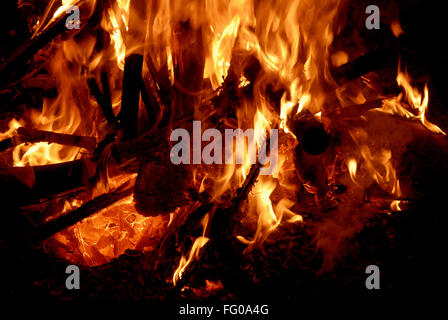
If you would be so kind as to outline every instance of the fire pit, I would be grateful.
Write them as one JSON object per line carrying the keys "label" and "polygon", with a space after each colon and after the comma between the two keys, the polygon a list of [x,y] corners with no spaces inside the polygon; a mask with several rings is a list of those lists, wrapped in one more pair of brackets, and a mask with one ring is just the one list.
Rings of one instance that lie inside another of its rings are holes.
{"label": "fire pit", "polygon": [[[182,301],[261,299],[295,301],[298,297],[334,294],[352,296],[407,294],[435,287],[432,270],[444,254],[446,218],[441,207],[446,196],[448,141],[446,136],[448,121],[443,75],[447,54],[422,34],[430,28],[416,29],[415,18],[426,5],[421,1],[380,1],[376,3],[343,0],[315,1],[174,1],[136,0],[20,1],[7,10],[18,19],[6,28],[10,44],[2,45],[1,75],[0,178],[4,208],[0,252],[8,261],[1,269],[13,276],[6,287],[11,297],[36,296],[69,300],[90,299]],[[192,306],[177,310],[181,314],[196,314],[203,311]],[[416,283],[406,282],[412,276]]]}

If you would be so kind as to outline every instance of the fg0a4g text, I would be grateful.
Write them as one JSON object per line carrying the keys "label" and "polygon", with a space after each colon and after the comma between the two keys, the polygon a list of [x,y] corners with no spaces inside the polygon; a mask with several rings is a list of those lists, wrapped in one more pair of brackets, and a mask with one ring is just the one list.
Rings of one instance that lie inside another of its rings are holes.
{"label": "fg0a4g text", "polygon": [[186,304],[186,305],[179,307],[179,315],[203,315],[209,318],[212,314],[237,315],[269,315],[269,305],[251,305],[233,304],[231,305],[225,304],[221,306],[197,306]]}

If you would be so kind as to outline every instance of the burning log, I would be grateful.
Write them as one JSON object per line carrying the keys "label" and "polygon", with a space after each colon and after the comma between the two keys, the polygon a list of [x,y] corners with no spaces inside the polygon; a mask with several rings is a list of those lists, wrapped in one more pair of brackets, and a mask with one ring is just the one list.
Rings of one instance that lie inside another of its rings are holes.
{"label": "burning log", "polygon": [[171,129],[169,128],[165,128],[161,129],[157,129],[153,130],[138,138],[131,140],[114,143],[111,147],[112,156],[119,162],[129,159],[133,158],[146,159],[155,159],[155,152],[159,146],[163,144],[168,141],[168,136]]}
{"label": "burning log", "polygon": [[295,135],[297,139],[302,145],[304,151],[311,155],[317,155],[322,154],[326,150],[329,145],[330,138],[323,126],[321,122],[317,120],[315,116],[308,111],[305,111],[300,116],[289,120],[288,126]]}
{"label": "burning log", "polygon": [[[178,207],[188,203],[186,191],[191,180],[189,171],[182,165],[174,165],[169,158],[170,148],[168,141],[171,128],[164,128],[162,129],[155,129],[140,137],[134,140],[118,142],[111,145],[111,152],[113,157],[119,162],[129,159],[136,158],[141,161],[138,176],[135,187],[135,193],[136,207],[140,214],[152,216],[169,213],[173,211]],[[172,190],[176,190],[175,194]]]}
{"label": "burning log", "polygon": [[382,106],[383,99],[378,99],[370,101],[361,104],[352,105],[345,107],[341,108],[337,108],[334,110],[327,110],[323,111],[322,116],[330,118],[338,119],[342,118],[346,119],[351,118],[357,118],[361,116],[371,109],[378,108]]}
{"label": "burning log", "polygon": [[159,104],[161,106],[167,107],[171,105],[172,95],[172,87],[169,79],[168,72],[167,68],[163,68],[160,72],[158,72],[151,57],[148,54],[145,58],[145,64],[147,67],[150,75],[148,83],[151,88],[152,89]]}
{"label": "burning log", "polygon": [[[113,144],[111,147],[113,157],[119,162],[133,158],[138,158],[144,160],[152,160],[159,159],[159,155],[163,155],[163,149],[167,152],[165,143],[169,140],[169,136],[173,127],[188,127],[184,124],[192,120],[192,115],[182,120],[174,123],[172,123],[170,127],[166,127],[154,129],[135,139],[127,141],[121,141]],[[155,152],[158,150],[162,152]]]}
{"label": "burning log", "polygon": [[116,136],[116,130],[118,127],[118,120],[113,111],[111,99],[111,93],[109,84],[109,80],[107,72],[102,71],[100,76],[103,89],[102,93],[97,83],[94,78],[88,79],[88,85],[98,104],[102,110],[105,117],[109,125],[114,129],[113,132],[109,132],[102,141],[99,142],[95,150],[95,154],[100,155],[106,147],[108,145],[114,141]]}
{"label": "burning log", "polygon": [[153,216],[170,213],[177,208],[190,202],[186,193],[191,179],[191,173],[182,165],[174,165],[169,158],[170,152],[170,146],[168,142],[169,128],[154,130],[143,137],[138,144],[132,143],[117,144],[112,147],[113,153],[121,157],[127,153],[135,154],[141,161],[139,171],[135,186],[135,196],[136,208],[141,214],[146,215]]}
{"label": "burning log", "polygon": [[146,18],[146,1],[142,0],[130,0],[129,26],[126,34],[124,40],[127,49],[123,75],[122,98],[122,103],[119,117],[121,126],[123,130],[123,139],[131,139],[137,137],[138,127],[138,118],[140,98],[140,79],[142,75],[143,59],[143,49],[140,45],[145,41],[145,33],[142,31],[141,24]]}
{"label": "burning log", "polygon": [[307,191],[315,195],[317,205],[321,204],[326,198],[329,188],[326,179],[326,172],[322,157],[330,144],[330,137],[323,127],[322,123],[317,120],[310,112],[303,112],[301,115],[290,120],[288,126],[295,135],[300,143],[295,147],[294,162],[298,178],[303,184]]}
{"label": "burning log", "polygon": [[151,130],[157,122],[157,117],[160,110],[161,112],[162,107],[161,101],[153,87],[146,84],[150,81],[146,81],[140,76],[139,82],[139,86],[143,103],[144,103],[147,112],[148,118],[148,125]]}
{"label": "burning log", "polygon": [[195,28],[189,21],[176,23],[175,29],[173,37],[174,47],[173,58],[175,81],[175,88],[178,88],[175,105],[178,111],[175,115],[171,115],[177,119],[182,119],[185,115],[189,113],[191,109],[197,106],[198,99],[194,94],[202,89],[203,77],[203,72],[205,64],[204,48],[202,30]]}
{"label": "burning log", "polygon": [[101,195],[89,201],[78,208],[55,220],[48,222],[36,230],[30,235],[25,238],[28,243],[35,243],[46,239],[60,231],[80,221],[120,200],[121,200],[133,194],[133,187],[127,182],[110,193]]}
{"label": "burning log", "polygon": [[119,113],[120,122],[123,128],[123,135],[125,139],[135,138],[137,136],[139,103],[140,93],[139,79],[141,78],[143,58],[143,56],[136,54],[132,54],[126,58],[125,63],[123,79],[122,100],[122,104],[120,114]]}
{"label": "burning log", "polygon": [[25,167],[11,167],[4,169],[0,169],[0,179],[3,191],[0,196],[1,199],[10,203],[16,203],[19,205],[23,205],[33,201],[48,197],[57,193],[78,188],[83,185],[83,164],[81,160],[76,160],[68,162],[41,166]]}
{"label": "burning log", "polygon": [[81,136],[66,134],[52,132],[43,130],[31,129],[21,127],[17,129],[17,135],[11,138],[6,139],[0,142],[0,152],[4,151],[8,149],[16,146],[23,143],[35,143],[40,142],[55,143],[63,145],[73,146],[77,147],[84,148],[90,151],[93,151],[97,143],[95,138],[91,137]]}
{"label": "burning log", "polygon": [[135,198],[136,208],[138,212],[147,216],[154,216],[172,213],[177,208],[190,202],[185,193],[188,188],[191,178],[189,172],[181,165],[175,165],[167,158],[161,157],[161,161],[142,161],[140,166],[138,175],[135,186]]}
{"label": "burning log", "polygon": [[17,128],[17,137],[21,143],[26,142],[30,142],[34,143],[39,142],[58,143],[57,144],[74,146],[87,149],[88,150],[93,150],[97,143],[95,138],[89,137],[58,133],[40,130],[34,129],[28,129],[23,127]]}
{"label": "burning log", "polygon": [[181,226],[179,227],[174,223],[160,242],[159,248],[158,252],[162,255],[170,255],[176,253],[176,248],[180,247],[184,247],[183,245],[187,236],[192,234],[192,232],[198,228],[201,220],[207,213],[212,212],[216,205],[207,201],[202,201],[199,207],[198,207],[192,212],[188,216]]}
{"label": "burning log", "polygon": [[332,72],[333,77],[337,82],[342,83],[355,79],[368,73],[382,68],[391,62],[395,63],[397,58],[398,48],[397,42],[390,42],[355,59],[334,69]]}

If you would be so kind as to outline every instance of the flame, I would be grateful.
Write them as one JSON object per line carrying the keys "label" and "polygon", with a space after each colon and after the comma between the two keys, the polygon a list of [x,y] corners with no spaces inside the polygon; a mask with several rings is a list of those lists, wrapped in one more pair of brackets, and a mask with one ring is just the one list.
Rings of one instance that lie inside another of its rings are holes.
{"label": "flame", "polygon": [[404,34],[404,32],[398,20],[394,20],[391,24],[391,30],[395,37],[397,38],[402,34]]}
{"label": "flame", "polygon": [[124,63],[125,59],[126,47],[125,48],[123,37],[121,33],[119,24],[113,10],[109,10],[109,16],[112,27],[111,34],[111,43],[113,46],[115,50],[115,52],[117,64],[120,70],[124,70]]}
{"label": "flame", "polygon": [[[236,39],[241,19],[242,18],[236,15],[224,29],[222,32],[215,30],[212,24],[210,28],[213,35],[213,39],[211,45],[212,54],[207,58],[204,73],[204,77],[209,78],[212,84],[213,89],[217,89],[222,83],[227,75],[227,72],[229,67],[232,54],[232,50]],[[215,26],[217,29],[219,26]]]}
{"label": "flame", "polygon": [[[71,262],[91,266],[100,265],[122,254],[128,249],[138,249],[144,251],[151,250],[156,244],[153,239],[160,239],[163,234],[167,224],[163,217],[145,217],[137,213],[134,206],[133,196],[129,196],[108,207],[99,211],[92,216],[58,233],[46,241],[46,246],[51,248]],[[116,177],[111,181],[112,185],[120,184],[126,181],[135,180],[136,174],[130,175],[121,175]],[[75,199],[70,202],[66,201],[64,205],[63,212],[67,212],[75,209],[82,205],[81,201]]]}
{"label": "flame", "polygon": [[348,161],[347,166],[349,170],[350,176],[354,182],[355,180],[356,182],[357,165],[358,167],[357,162],[356,160],[351,158],[352,159],[348,159]]}
{"label": "flame", "polygon": [[355,184],[363,189],[365,189],[373,183],[378,184],[381,188],[389,193],[399,197],[402,195],[398,178],[392,162],[392,151],[384,148],[377,148],[368,143],[368,135],[366,131],[361,129],[350,131],[351,135],[358,147],[356,150],[356,158],[348,158],[347,165],[351,179]]}
{"label": "flame", "polygon": [[[57,76],[58,97],[54,99],[45,98],[41,112],[32,111],[29,116],[29,120],[34,128],[49,131],[68,134],[78,134],[88,136],[93,135],[96,130],[95,124],[84,121],[81,112],[86,116],[91,115],[92,119],[95,112],[81,105],[89,101],[80,101],[79,97],[75,97],[76,92],[82,92],[88,100],[88,93],[85,87],[85,83],[86,78],[80,75],[81,65],[86,62],[87,58],[93,51],[96,40],[92,37],[85,39],[82,50],[73,39],[68,40],[62,43],[60,49],[62,50],[57,50],[53,58],[50,62],[50,73]],[[80,148],[55,144],[41,143],[31,144],[22,144],[16,147],[13,153],[13,162],[15,166],[30,166],[64,162],[74,160],[80,157]],[[73,64],[75,67],[69,68],[67,64]]]}
{"label": "flame", "polygon": [[[45,98],[41,112],[33,111],[24,119],[19,120],[20,126],[29,126],[37,129],[59,133],[99,137],[103,136],[106,132],[104,124],[97,120],[101,120],[101,112],[93,99],[89,95],[86,85],[86,80],[90,76],[89,72],[101,67],[109,59],[116,59],[116,69],[109,69],[109,75],[111,82],[121,76],[120,72],[123,68],[126,49],[124,43],[122,31],[127,29],[129,10],[129,0],[121,0],[107,10],[101,23],[102,27],[111,34],[111,44],[114,49],[111,55],[105,50],[95,53],[96,38],[91,35],[86,35],[80,40],[71,38],[57,43],[48,68],[49,74],[55,78],[58,94],[57,98]],[[41,142],[30,144],[20,144],[14,148],[12,162],[14,166],[31,166],[65,162],[81,158],[83,150],[76,147]],[[112,101],[114,109],[118,108],[121,102],[121,96],[120,87],[112,92]],[[63,1],[62,5],[54,14],[54,19],[78,1]],[[1,135],[11,136],[14,129],[19,126],[15,123],[11,123],[7,132]],[[94,8],[96,1],[91,1],[88,8]],[[83,119],[93,119],[91,123]]]}
{"label": "flame", "polygon": [[[151,1],[147,19],[141,23],[146,32],[144,43],[130,45],[127,41],[130,29],[130,0],[119,0],[105,7],[102,13],[101,28],[110,35],[110,43],[97,50],[97,38],[88,32],[79,39],[71,38],[55,43],[49,63],[48,74],[56,79],[58,96],[52,99],[45,98],[41,112],[31,112],[19,120],[11,120],[8,131],[0,134],[0,139],[11,138],[18,127],[28,125],[41,130],[96,137],[99,141],[107,132],[99,107],[88,94],[85,81],[100,70],[107,70],[111,84],[111,97],[114,111],[121,105],[121,83],[126,55],[137,47],[143,48],[145,57],[153,60],[157,72],[167,71],[172,85],[176,86],[176,68],[179,62],[179,37],[186,47],[195,45],[178,35],[176,27],[180,22],[187,22],[192,30],[200,30],[204,46],[192,48],[194,53],[204,57],[203,70],[197,70],[207,89],[189,93],[200,101],[209,99],[202,92],[222,92],[226,77],[235,76],[238,105],[231,110],[235,112],[238,129],[254,129],[257,150],[265,144],[271,129],[278,128],[283,142],[279,152],[277,169],[271,176],[259,176],[249,193],[241,222],[246,228],[247,234],[231,234],[247,246],[246,252],[275,237],[275,231],[284,223],[301,224],[305,221],[298,211],[296,173],[293,157],[297,143],[297,138],[288,126],[288,120],[308,111],[320,122],[325,121],[325,109],[332,97],[329,90],[335,84],[330,74],[330,65],[336,67],[348,62],[349,54],[341,50],[330,55],[330,48],[336,29],[336,17],[341,1],[294,0],[286,1],[223,0],[189,1]],[[117,257],[128,249],[152,250],[168,226],[175,227],[177,215],[184,215],[190,206],[180,207],[165,217],[145,217],[136,213],[131,196],[116,203],[52,237],[47,243],[62,256],[78,264],[98,265]],[[398,198],[402,196],[399,178],[393,164],[393,148],[372,145],[367,130],[349,130],[356,148],[342,155],[343,161],[356,188],[363,191],[374,183],[386,192]],[[225,206],[246,179],[252,167],[250,146],[245,145],[242,162],[213,167],[199,166],[194,168],[192,186],[200,193],[210,194],[212,202]],[[421,91],[411,85],[411,77],[399,69],[396,81],[404,92],[396,97],[383,100],[382,107],[375,110],[419,122],[434,133],[446,134],[426,118],[429,101],[428,86]],[[80,159],[85,151],[75,147],[44,143],[17,145],[12,153],[14,166],[34,166]],[[200,255],[201,250],[210,240],[207,232],[210,216],[206,215],[202,221],[203,231],[201,236],[197,237],[188,253],[183,253],[171,279],[174,285],[178,284],[188,268]],[[335,96],[344,107],[348,102],[360,104],[366,102],[366,95],[357,87],[348,99],[344,99],[349,87],[335,89]],[[73,1],[62,1],[63,5],[53,14],[41,18],[37,30],[43,30],[51,19],[58,18]],[[69,200],[63,205],[62,214],[83,205],[81,200]],[[397,38],[403,31],[398,22],[394,22],[390,27]],[[271,102],[267,93],[272,91],[280,92],[279,101]],[[135,175],[124,174],[109,182],[135,179]],[[391,211],[401,210],[401,200],[394,200],[390,205]],[[371,89],[372,84],[366,77],[363,82]],[[198,106],[192,104],[192,108],[196,118]],[[248,87],[251,92],[250,98],[244,94]],[[106,190],[94,190],[99,194]]]}
{"label": "flame", "polygon": [[395,200],[391,202],[390,207],[391,210],[396,212],[398,211],[402,211],[400,205],[401,201],[399,200]]}
{"label": "flame", "polygon": [[209,238],[205,236],[209,222],[209,214],[206,214],[201,221],[203,227],[203,231],[201,236],[195,239],[189,254],[188,260],[183,254],[181,258],[178,266],[174,272],[172,280],[174,285],[181,279],[187,267],[192,263],[194,259],[198,259],[201,248],[205,246],[209,240]]}
{"label": "flame", "polygon": [[193,260],[198,258],[200,250],[209,240],[207,237],[202,236],[197,238],[193,244],[189,254],[188,259],[183,256],[182,256],[178,267],[175,271],[173,277],[173,284],[176,285],[179,280],[183,278],[182,277],[184,273],[186,268],[190,265]]}
{"label": "flame", "polygon": [[125,45],[123,32],[128,31],[129,11],[130,0],[121,0],[116,2],[116,6],[112,7],[107,10],[107,18],[103,18],[101,22],[102,27],[110,34],[110,38],[111,44],[114,49],[115,57],[117,65],[120,70],[124,70],[124,64],[126,52],[126,47]]}
{"label": "flame", "polygon": [[426,128],[435,133],[446,135],[447,134],[437,126],[426,119],[426,115],[428,107],[429,95],[427,84],[424,87],[423,94],[416,88],[412,87],[411,83],[411,79],[407,72],[402,72],[399,68],[396,80],[399,86],[401,86],[405,91],[404,96],[401,92],[397,97],[390,99],[383,100],[383,105],[380,110],[387,113],[396,114],[404,118],[420,121]]}

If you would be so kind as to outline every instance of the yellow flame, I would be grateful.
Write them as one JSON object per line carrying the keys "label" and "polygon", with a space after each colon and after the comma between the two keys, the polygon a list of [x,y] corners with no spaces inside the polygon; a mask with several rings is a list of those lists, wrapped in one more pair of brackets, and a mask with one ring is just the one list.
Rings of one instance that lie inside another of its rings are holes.
{"label": "yellow flame", "polygon": [[428,108],[429,94],[427,85],[424,86],[423,94],[416,88],[412,87],[410,76],[405,72],[401,72],[399,69],[396,81],[405,91],[404,97],[402,94],[395,98],[384,100],[382,108],[380,110],[387,113],[396,114],[402,117],[413,120],[419,120],[426,128],[435,133],[439,133],[446,135],[440,128],[426,119],[426,113]]}
{"label": "yellow flame", "polygon": [[188,259],[183,256],[181,258],[179,265],[175,271],[173,277],[173,284],[176,285],[178,281],[178,280],[182,279],[183,273],[184,275],[185,270],[188,266],[194,259],[198,258],[200,250],[200,249],[210,240],[206,237],[201,236],[196,239],[191,249],[189,254]]}
{"label": "yellow flame", "polygon": [[395,200],[391,202],[390,208],[391,210],[396,212],[398,211],[402,211],[400,207],[400,205],[401,201],[399,200]]}

